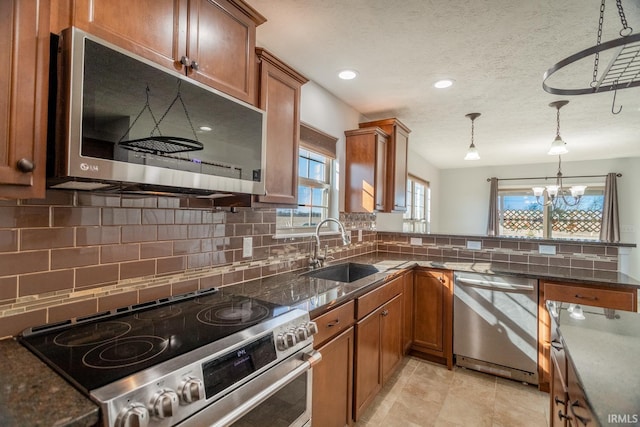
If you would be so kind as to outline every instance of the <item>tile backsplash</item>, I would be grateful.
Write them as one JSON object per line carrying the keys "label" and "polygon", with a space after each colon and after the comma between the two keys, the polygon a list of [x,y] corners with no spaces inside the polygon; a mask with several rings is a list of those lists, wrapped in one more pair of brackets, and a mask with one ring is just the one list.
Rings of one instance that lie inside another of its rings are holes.
{"label": "tile backsplash", "polygon": [[[0,201],[0,337],[14,335],[27,327],[62,321],[72,317],[86,316],[120,307],[214,286],[222,286],[307,267],[312,237],[275,239],[276,209],[224,208],[213,208],[210,201],[157,196],[138,197],[79,192],[49,191],[45,200]],[[352,231],[352,245],[344,247],[338,235],[321,237],[323,245],[329,245],[331,255],[337,259],[376,251],[375,231],[371,231],[374,218],[369,215],[353,214],[340,216],[346,227]],[[243,257],[243,237],[252,237],[252,257]],[[358,242],[356,228],[363,229],[363,240]]]}

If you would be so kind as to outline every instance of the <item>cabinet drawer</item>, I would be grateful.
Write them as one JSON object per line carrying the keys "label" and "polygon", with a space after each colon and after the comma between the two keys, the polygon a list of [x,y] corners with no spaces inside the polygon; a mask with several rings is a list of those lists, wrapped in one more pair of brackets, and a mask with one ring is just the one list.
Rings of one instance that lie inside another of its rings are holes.
{"label": "cabinet drawer", "polygon": [[633,291],[622,290],[604,289],[592,287],[546,283],[544,284],[544,296],[545,300],[553,300],[571,303],[582,304],[629,311],[635,311],[635,301]]}
{"label": "cabinet drawer", "polygon": [[353,300],[336,308],[312,320],[317,323],[318,332],[314,337],[314,345],[316,348],[331,338],[337,335],[354,324],[355,318],[354,316],[355,310],[354,311],[355,304]]}
{"label": "cabinet drawer", "polygon": [[402,293],[403,287],[403,282],[402,277],[398,277],[360,297],[357,300],[357,319],[360,320],[377,308],[393,298],[397,295]]}

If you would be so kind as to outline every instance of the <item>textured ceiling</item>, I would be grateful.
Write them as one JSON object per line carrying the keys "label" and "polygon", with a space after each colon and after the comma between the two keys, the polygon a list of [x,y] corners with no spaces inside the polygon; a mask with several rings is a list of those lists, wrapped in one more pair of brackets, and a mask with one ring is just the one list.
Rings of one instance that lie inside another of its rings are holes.
{"label": "textured ceiling", "polygon": [[[566,96],[551,95],[542,89],[542,77],[545,71],[563,58],[595,45],[600,4],[599,0],[540,0],[534,1],[474,0],[246,0],[268,20],[257,29],[257,42],[309,78],[371,119],[397,117],[411,129],[410,146],[439,168],[450,168],[549,162],[553,160],[546,153],[556,132],[556,111],[547,105],[561,98],[571,102],[561,110],[561,135],[570,152],[562,157],[564,161],[588,160],[640,156],[640,87],[618,91],[616,103],[624,107],[618,116],[611,113],[613,93]],[[579,66],[562,70],[561,81],[587,88],[592,78],[592,59]],[[602,42],[618,37],[621,26],[614,0],[607,0]],[[472,162],[462,160],[470,141],[470,120],[464,116],[471,111],[483,114],[475,122],[475,141],[482,159]],[[629,26],[640,32],[640,0],[622,0]],[[356,80],[340,81],[336,73],[343,68],[355,68],[360,74]],[[437,90],[431,85],[440,78],[452,78],[456,85],[444,90]]]}

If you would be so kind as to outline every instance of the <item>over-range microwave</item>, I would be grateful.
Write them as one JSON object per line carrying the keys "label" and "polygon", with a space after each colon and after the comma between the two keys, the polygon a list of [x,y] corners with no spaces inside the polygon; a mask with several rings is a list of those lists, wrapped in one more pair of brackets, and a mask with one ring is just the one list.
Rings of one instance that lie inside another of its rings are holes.
{"label": "over-range microwave", "polygon": [[49,188],[80,190],[147,191],[208,195],[229,193],[265,194],[264,174],[266,112],[226,95],[176,71],[166,69],[76,28],[68,28],[51,43],[57,54],[52,56],[49,139],[47,170]]}

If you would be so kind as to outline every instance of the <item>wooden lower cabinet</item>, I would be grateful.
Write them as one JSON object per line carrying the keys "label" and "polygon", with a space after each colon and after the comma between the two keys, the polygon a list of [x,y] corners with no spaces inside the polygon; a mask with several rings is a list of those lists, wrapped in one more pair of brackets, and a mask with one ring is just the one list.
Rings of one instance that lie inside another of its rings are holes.
{"label": "wooden lower cabinet", "polygon": [[418,268],[414,274],[413,313],[413,337],[411,349],[419,354],[444,364],[452,370],[453,360],[452,337],[453,331],[452,325],[453,317],[452,303],[453,291],[452,272],[444,270],[437,270]]}
{"label": "wooden lower cabinet", "polygon": [[403,350],[406,355],[409,351],[413,342],[414,320],[413,322],[414,314],[414,271],[412,269],[403,275],[403,299],[404,303],[403,310]]}
{"label": "wooden lower cabinet", "polygon": [[392,285],[396,293],[390,300],[372,311],[364,317],[358,316],[360,320],[356,323],[356,333],[355,342],[356,346],[355,365],[354,406],[354,420],[358,420],[399,364],[403,357],[403,309],[402,276],[382,287]]}
{"label": "wooden lower cabinet", "polygon": [[551,375],[552,364],[550,358],[551,332],[551,321],[546,308],[546,301],[550,300],[630,311],[637,311],[637,290],[633,288],[627,288],[623,286],[593,285],[581,285],[569,283],[547,281],[541,280],[539,288],[538,322],[538,359],[539,389],[543,391],[550,391]]}
{"label": "wooden lower cabinet", "polygon": [[353,368],[354,336],[354,327],[349,328],[317,349],[322,355],[322,360],[313,368],[312,421],[313,426],[332,427],[341,427],[351,424],[352,410]]}

